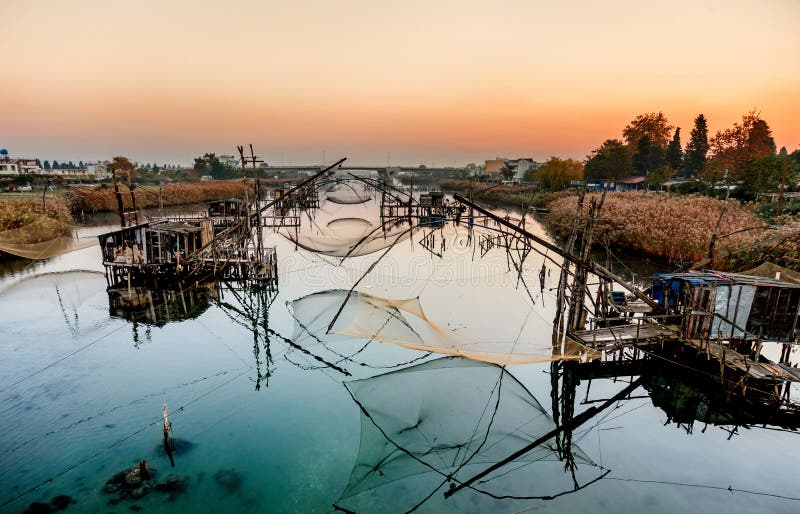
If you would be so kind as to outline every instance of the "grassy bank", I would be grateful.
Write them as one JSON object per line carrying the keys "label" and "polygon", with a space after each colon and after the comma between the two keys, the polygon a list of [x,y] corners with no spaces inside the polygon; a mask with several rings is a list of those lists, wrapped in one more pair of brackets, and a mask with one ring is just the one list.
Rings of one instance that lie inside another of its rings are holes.
{"label": "grassy bank", "polygon": [[[235,197],[242,198],[244,194],[245,184],[240,178],[234,180],[199,182],[188,182],[169,184],[163,187],[160,194],[164,206],[169,206],[199,203]],[[73,188],[64,193],[64,199],[71,212],[78,213],[82,211],[87,212],[117,211],[117,201],[112,186],[94,189]],[[138,209],[154,208],[159,206],[159,188],[152,186],[146,186],[134,189],[136,205]],[[133,208],[133,202],[129,191],[126,186],[120,186],[124,209],[128,210]],[[252,195],[254,190],[254,183],[251,179],[247,183],[248,194]],[[262,180],[262,184],[271,185],[287,181]]]}
{"label": "grassy bank", "polygon": [[[653,193],[631,192],[629,193],[608,193],[595,233],[596,240],[612,247],[676,263],[696,262],[706,257],[712,233],[722,210],[727,207],[717,234],[723,236],[744,229],[766,225],[758,217],[734,200],[724,201],[701,196],[670,196]],[[573,194],[550,202],[547,221],[559,237],[567,237],[576,214],[577,196]],[[752,230],[717,239],[715,254],[721,257],[731,250],[753,242],[769,234],[767,230]],[[714,265],[722,270],[730,267],[733,263],[719,258]],[[592,197],[599,199],[599,194],[587,195],[587,200]]]}
{"label": "grassy bank", "polygon": [[473,199],[488,202],[512,206],[518,208],[523,205],[531,205],[536,189],[530,186],[488,184],[464,180],[446,179],[441,179],[437,182],[441,188],[450,191],[458,192],[466,196],[470,196],[470,192]]}

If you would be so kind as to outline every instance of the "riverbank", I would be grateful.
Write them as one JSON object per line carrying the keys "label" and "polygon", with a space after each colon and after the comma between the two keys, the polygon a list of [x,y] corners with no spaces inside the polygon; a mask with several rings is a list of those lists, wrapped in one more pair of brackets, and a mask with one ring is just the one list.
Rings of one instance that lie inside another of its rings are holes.
{"label": "riverbank", "polygon": [[465,180],[445,179],[440,179],[437,184],[444,190],[459,193],[477,200],[519,208],[524,205],[528,206],[532,204],[536,196],[536,187],[530,186],[489,184]]}
{"label": "riverbank", "polygon": [[[248,195],[254,194],[254,180],[234,179],[232,180],[218,180],[203,182],[186,182],[169,184],[160,188],[153,186],[135,187],[133,192],[137,209],[157,208],[161,205],[165,206],[186,205],[230,198],[243,198],[246,187]],[[84,212],[114,212],[118,210],[116,196],[112,186],[106,185],[94,189],[72,188],[64,192],[64,201],[73,214]],[[133,210],[133,203],[130,190],[125,185],[120,187],[124,210]],[[261,185],[272,186],[292,181],[269,179],[261,179]]]}

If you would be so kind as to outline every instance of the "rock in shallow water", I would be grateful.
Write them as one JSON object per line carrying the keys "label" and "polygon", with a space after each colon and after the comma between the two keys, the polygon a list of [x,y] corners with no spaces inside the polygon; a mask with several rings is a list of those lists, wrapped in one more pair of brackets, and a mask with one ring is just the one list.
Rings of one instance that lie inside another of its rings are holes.
{"label": "rock in shallow water", "polygon": [[235,468],[231,468],[229,469],[223,469],[215,473],[213,477],[216,483],[225,489],[227,493],[232,493],[237,491],[240,489],[242,481],[242,476]]}

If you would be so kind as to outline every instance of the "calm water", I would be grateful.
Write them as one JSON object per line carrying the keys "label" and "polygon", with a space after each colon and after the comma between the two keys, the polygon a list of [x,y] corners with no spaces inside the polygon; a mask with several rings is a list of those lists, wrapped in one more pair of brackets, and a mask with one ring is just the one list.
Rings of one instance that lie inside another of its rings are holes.
{"label": "calm water", "polygon": [[[345,320],[348,334],[324,334],[298,322],[293,315],[313,325],[320,292],[349,288],[382,252],[345,260],[296,249],[283,235],[269,233],[269,244],[277,246],[280,269],[279,291],[260,295],[224,286],[157,295],[149,307],[126,313],[107,292],[97,248],[90,248],[27,267],[5,270],[0,290],[0,512],[22,512],[32,502],[69,494],[76,502],[67,511],[96,512],[142,510],[148,512],[332,512],[334,506],[359,512],[404,512],[418,505],[419,512],[623,511],[798,512],[798,501],[769,495],[798,497],[796,481],[800,471],[799,434],[773,425],[738,427],[696,389],[694,379],[667,369],[647,375],[644,385],[574,431],[571,442],[572,471],[553,441],[477,482],[476,489],[499,496],[557,496],[554,500],[501,498],[466,489],[445,500],[445,474],[464,480],[553,428],[553,388],[577,414],[622,390],[634,377],[579,379],[574,389],[564,387],[550,362],[500,367],[408,348],[419,339],[549,345],[557,272],[548,264],[543,285],[538,280],[544,257],[533,253],[524,258],[522,283],[503,249],[493,247],[482,256],[479,239],[492,231],[461,227],[421,232],[395,246],[361,284],[360,292],[394,302],[417,298],[425,316],[365,338],[352,335],[371,331],[373,318]],[[116,496],[103,491],[107,479],[146,458],[158,482],[173,472],[186,482],[185,492],[172,494],[153,490],[141,499],[109,504]],[[327,222],[342,218],[374,220],[375,204],[344,206],[325,204],[313,220],[303,219],[309,235],[331,234]],[[178,445],[173,469],[162,449],[161,412],[166,402]],[[356,222],[336,232],[345,240],[359,230]],[[557,397],[557,416],[563,418],[565,407]],[[530,219],[528,228],[543,234],[543,229]],[[105,227],[94,227],[84,233],[101,233]]]}

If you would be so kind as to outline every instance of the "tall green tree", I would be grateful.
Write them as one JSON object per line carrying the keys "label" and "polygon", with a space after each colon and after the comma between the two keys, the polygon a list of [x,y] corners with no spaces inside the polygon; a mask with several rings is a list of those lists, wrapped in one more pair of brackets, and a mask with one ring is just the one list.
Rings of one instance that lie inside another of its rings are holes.
{"label": "tall green tree", "polygon": [[542,166],[533,171],[533,178],[539,181],[542,189],[548,191],[558,191],[567,188],[572,180],[582,180],[584,173],[584,168],[583,164],[572,159],[562,159],[553,156]]}
{"label": "tall green tree", "polygon": [[236,177],[236,173],[235,169],[225,165],[219,159],[214,153],[207,153],[202,156],[194,158],[194,170],[195,170],[203,175],[209,175],[216,179],[224,179]]}
{"label": "tall green tree", "polygon": [[38,158],[35,160],[36,166],[39,166],[37,167],[42,168],[42,164],[40,160]]}
{"label": "tall green tree", "polygon": [[52,165],[52,169],[60,169],[61,167],[59,163],[55,160],[53,160]]}
{"label": "tall green tree", "polygon": [[623,135],[628,146],[634,151],[642,137],[648,136],[650,144],[657,146],[665,151],[669,142],[673,127],[669,123],[663,112],[640,114],[623,129]]}
{"label": "tall green tree", "polygon": [[50,161],[46,160],[45,159],[43,168],[46,170],[50,170],[51,168],[51,166]]}
{"label": "tall green tree", "polygon": [[587,179],[615,179],[629,176],[632,172],[632,156],[622,141],[618,139],[609,139],[596,149],[587,158],[584,169],[584,174]]}
{"label": "tall green tree", "polygon": [[665,158],[665,164],[669,166],[673,170],[681,170],[683,163],[683,152],[680,137],[680,126],[675,131],[672,139],[667,148]]}
{"label": "tall green tree", "polygon": [[649,173],[658,169],[664,164],[664,150],[659,146],[652,143],[648,135],[644,135],[639,140],[636,147],[636,151],[633,155],[632,162],[634,174],[638,176],[645,176]]}
{"label": "tall green tree", "polygon": [[508,161],[505,161],[502,167],[500,172],[502,179],[506,181],[510,181],[514,178],[515,172],[514,168],[510,165]]}
{"label": "tall green tree", "polygon": [[798,167],[788,160],[788,157],[782,157],[773,153],[756,160],[750,165],[748,171],[742,178],[737,196],[748,199],[753,199],[759,192],[779,192],[782,180],[785,188],[794,189],[797,184],[797,175]]}
{"label": "tall green tree", "polygon": [[791,162],[795,163],[796,165],[800,166],[800,149],[794,151],[790,154],[788,156]]}
{"label": "tall green tree", "polygon": [[710,141],[710,150],[712,157],[722,168],[727,169],[732,180],[743,180],[754,163],[764,157],[775,155],[776,151],[776,145],[770,128],[766,121],[762,119],[757,112],[752,111],[742,117],[742,123],[735,123],[733,127],[719,131]]}
{"label": "tall green tree", "polygon": [[709,149],[707,121],[703,114],[699,114],[694,121],[694,127],[691,132],[690,136],[690,140],[687,145],[684,157],[684,170],[690,176],[694,176],[703,170],[706,162]]}
{"label": "tall green tree", "polygon": [[115,156],[112,161],[107,167],[109,172],[116,172],[120,174],[126,174],[135,171],[135,166],[127,157],[121,156]]}

